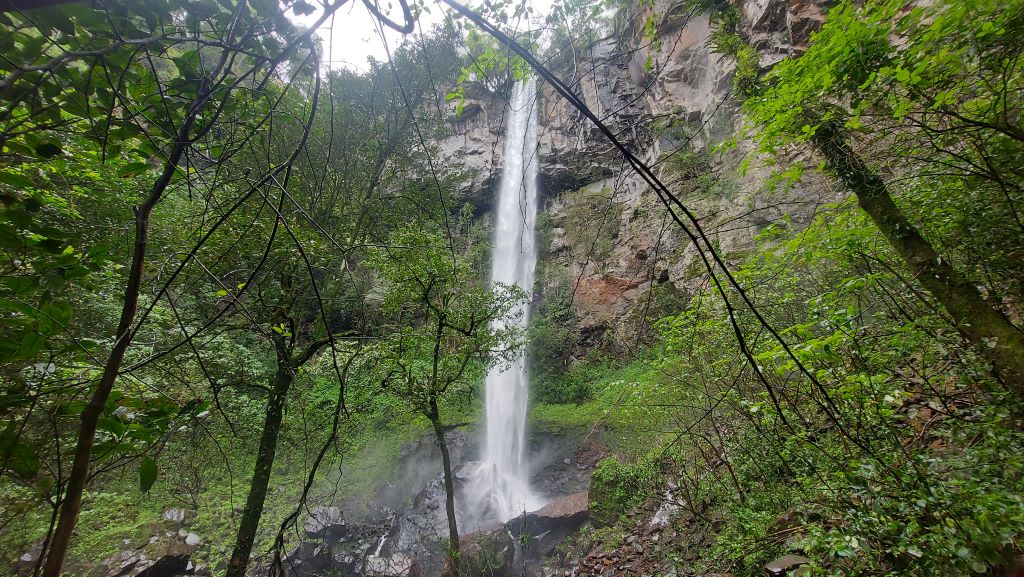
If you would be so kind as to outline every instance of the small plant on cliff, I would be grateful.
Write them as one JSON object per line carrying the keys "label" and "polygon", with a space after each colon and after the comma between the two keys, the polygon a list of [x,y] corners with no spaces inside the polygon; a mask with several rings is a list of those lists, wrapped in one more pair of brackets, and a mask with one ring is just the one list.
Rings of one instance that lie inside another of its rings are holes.
{"label": "small plant on cliff", "polygon": [[618,212],[615,201],[615,191],[606,187],[596,191],[586,188],[564,193],[561,197],[565,204],[563,224],[572,254],[576,258],[602,265],[610,256],[619,234]]}
{"label": "small plant on cliff", "polygon": [[540,402],[551,403],[560,403],[581,402],[589,398],[589,387],[567,386],[566,377],[573,349],[579,337],[576,327],[576,317],[572,307],[572,297],[569,286],[561,283],[550,291],[545,290],[545,295],[531,321],[529,332],[529,357],[532,375],[533,397]]}
{"label": "small plant on cliff", "polygon": [[707,46],[714,53],[730,56],[734,59],[736,67],[733,78],[733,86],[735,91],[744,97],[752,94],[756,88],[760,70],[758,52],[742,37],[739,26],[743,18],[739,8],[726,0],[688,0],[686,4],[691,14],[708,13],[712,30],[707,40]]}
{"label": "small plant on cliff", "polygon": [[596,524],[612,524],[622,515],[630,510],[643,504],[654,492],[658,476],[658,469],[653,459],[643,459],[637,462],[621,463],[615,458],[605,458],[598,463],[592,476],[590,493],[592,501],[591,506],[591,514]]}

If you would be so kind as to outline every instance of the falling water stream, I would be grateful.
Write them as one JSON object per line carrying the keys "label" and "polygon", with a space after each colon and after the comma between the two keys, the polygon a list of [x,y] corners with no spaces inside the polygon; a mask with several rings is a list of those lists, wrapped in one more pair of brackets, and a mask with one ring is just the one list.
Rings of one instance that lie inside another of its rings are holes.
{"label": "falling water stream", "polygon": [[[513,91],[506,120],[504,163],[497,210],[495,240],[492,255],[492,283],[516,284],[532,296],[537,255],[534,232],[537,209],[537,114],[535,81],[530,79],[517,84]],[[477,513],[503,521],[541,505],[540,500],[530,492],[525,429],[529,383],[525,355],[521,353],[511,363],[494,367],[486,377],[486,432],[482,468],[477,478],[476,492],[482,507]],[[519,306],[516,322],[525,327],[529,319],[528,302]]]}

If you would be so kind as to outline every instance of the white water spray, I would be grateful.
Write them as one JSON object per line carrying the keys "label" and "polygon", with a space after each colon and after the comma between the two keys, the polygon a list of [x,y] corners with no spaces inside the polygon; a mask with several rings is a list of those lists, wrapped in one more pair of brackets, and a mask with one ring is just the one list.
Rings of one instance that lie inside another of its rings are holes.
{"label": "white water spray", "polygon": [[[537,114],[535,81],[530,79],[519,83],[514,88],[506,121],[504,161],[496,219],[496,231],[492,257],[492,282],[517,285],[532,296],[537,256],[534,231],[537,209]],[[484,462],[475,486],[482,506],[476,514],[504,521],[542,505],[530,491],[525,432],[528,390],[529,385],[525,355],[521,353],[511,364],[492,368],[486,378],[486,441],[483,457]],[[525,303],[519,306],[517,321],[525,328],[528,322],[529,304]]]}

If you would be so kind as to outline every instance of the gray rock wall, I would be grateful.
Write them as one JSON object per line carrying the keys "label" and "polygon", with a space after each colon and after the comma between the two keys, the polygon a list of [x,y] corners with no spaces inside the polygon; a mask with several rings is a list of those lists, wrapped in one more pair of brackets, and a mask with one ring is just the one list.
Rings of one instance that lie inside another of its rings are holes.
{"label": "gray rock wall", "polygon": [[[654,45],[642,37],[643,24],[652,13],[651,7],[631,14],[625,32],[610,35],[584,50],[577,46],[575,66],[556,71],[634,154],[644,160],[697,217],[731,264],[737,264],[755,245],[755,235],[771,224],[805,226],[822,203],[835,200],[835,193],[820,179],[811,176],[787,191],[768,185],[770,170],[757,162],[752,143],[741,137],[744,121],[739,99],[732,94],[734,65],[731,58],[712,52],[707,43],[713,27],[707,14],[687,14],[681,2],[660,0],[653,8],[660,41]],[[657,317],[677,309],[707,279],[698,255],[645,183],[624,163],[619,153],[588,120],[546,85],[540,85],[540,153],[544,205],[539,228],[542,251],[537,298],[570,292],[581,335],[577,355],[592,347],[630,348]],[[800,52],[825,15],[823,0],[740,0],[741,35],[760,52],[762,68]],[[445,154],[467,163],[475,175],[466,190],[485,207],[500,173],[503,99],[483,90],[468,98],[457,136],[443,144]],[[724,153],[715,152],[716,145],[738,136],[737,145]],[[752,167],[741,174],[737,167],[750,155]]]}

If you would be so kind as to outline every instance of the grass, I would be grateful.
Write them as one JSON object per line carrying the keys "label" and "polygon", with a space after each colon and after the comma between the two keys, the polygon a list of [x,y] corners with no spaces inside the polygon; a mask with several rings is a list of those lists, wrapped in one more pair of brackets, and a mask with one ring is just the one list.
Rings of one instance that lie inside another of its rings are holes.
{"label": "grass", "polygon": [[614,362],[606,359],[582,363],[569,370],[568,378],[587,378],[591,393],[589,400],[578,404],[551,404],[535,403],[530,406],[529,425],[536,430],[555,431],[567,427],[598,427],[613,450],[634,457],[642,456],[649,448],[652,437],[658,437],[671,415],[674,383],[670,376],[661,371],[647,356],[642,355],[628,363]]}

